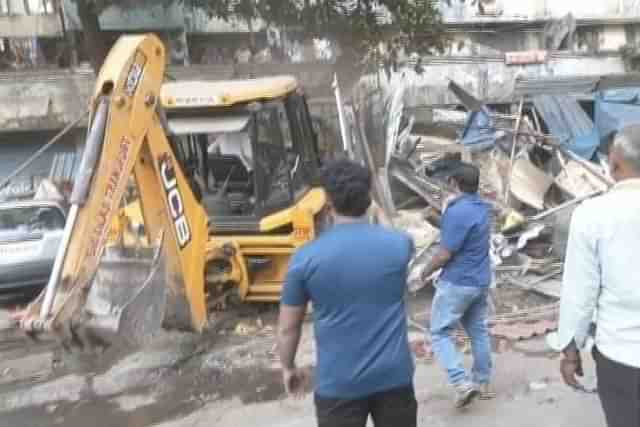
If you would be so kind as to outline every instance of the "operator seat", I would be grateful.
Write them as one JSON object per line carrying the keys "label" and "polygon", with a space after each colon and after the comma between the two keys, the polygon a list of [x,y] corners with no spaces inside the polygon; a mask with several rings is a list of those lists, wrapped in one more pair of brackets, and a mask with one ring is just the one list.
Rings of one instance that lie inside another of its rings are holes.
{"label": "operator seat", "polygon": [[[207,177],[207,194],[203,199],[203,203],[207,212],[211,216],[221,215],[222,216],[240,214],[248,209],[248,204],[253,195],[254,189],[252,173],[247,168],[240,158],[235,155],[212,153],[208,155],[208,163],[209,177]],[[210,186],[211,178],[213,179],[214,185]]]}

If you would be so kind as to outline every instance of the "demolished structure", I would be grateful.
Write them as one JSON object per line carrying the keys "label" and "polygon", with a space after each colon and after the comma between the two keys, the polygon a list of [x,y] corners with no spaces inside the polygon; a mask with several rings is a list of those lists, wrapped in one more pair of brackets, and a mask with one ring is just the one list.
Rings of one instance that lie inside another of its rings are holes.
{"label": "demolished structure", "polygon": [[[576,97],[565,95],[537,95],[526,100],[522,97],[513,114],[498,113],[451,80],[449,88],[467,110],[465,122],[456,140],[421,133],[413,118],[404,114],[404,89],[378,97],[378,107],[365,100],[343,107],[351,113],[344,115],[354,122],[347,123],[349,155],[369,166],[376,180],[376,200],[395,226],[408,232],[414,239],[417,249],[409,279],[409,287],[415,292],[425,285],[419,281],[421,271],[434,251],[439,239],[439,223],[446,200],[451,194],[447,184],[448,173],[462,160],[478,166],[481,172],[481,196],[493,206],[492,256],[495,280],[491,288],[510,287],[542,295],[551,300],[549,304],[523,311],[515,307],[512,313],[495,312],[492,321],[494,335],[517,339],[540,334],[555,327],[558,306],[553,301],[560,297],[562,267],[571,213],[583,201],[607,191],[613,185],[606,159],[607,145],[615,131],[626,125],[640,120],[637,93],[632,91],[602,91],[595,95],[595,120],[591,119]],[[374,126],[376,135],[384,135],[383,149],[375,143],[369,144],[366,126]],[[539,321],[524,333],[512,324],[532,322]],[[384,99],[383,121],[375,108],[380,109],[380,98]],[[461,112],[452,110],[439,115],[458,117]],[[494,305],[500,303],[499,294],[493,291]]]}

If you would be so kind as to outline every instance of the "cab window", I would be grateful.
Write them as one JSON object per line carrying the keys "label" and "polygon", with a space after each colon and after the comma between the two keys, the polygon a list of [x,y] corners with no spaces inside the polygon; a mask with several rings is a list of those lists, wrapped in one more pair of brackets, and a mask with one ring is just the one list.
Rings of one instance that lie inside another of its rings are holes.
{"label": "cab window", "polygon": [[262,194],[260,196],[266,214],[288,205],[292,197],[287,160],[286,139],[280,121],[278,105],[266,104],[256,114],[255,118],[256,146],[256,156],[254,160],[256,169],[260,174],[259,188]]}

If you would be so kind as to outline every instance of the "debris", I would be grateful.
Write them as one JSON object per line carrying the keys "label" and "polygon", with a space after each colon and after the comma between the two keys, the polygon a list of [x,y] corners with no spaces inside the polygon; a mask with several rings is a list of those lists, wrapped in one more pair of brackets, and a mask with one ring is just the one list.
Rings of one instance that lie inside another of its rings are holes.
{"label": "debris", "polygon": [[558,151],[558,156],[563,165],[563,169],[555,178],[555,183],[565,192],[575,198],[579,198],[607,190],[608,185],[591,173],[580,164],[574,160],[564,161],[562,154]]}
{"label": "debris", "polygon": [[241,322],[236,325],[234,332],[236,335],[243,336],[253,335],[257,333],[259,329],[255,326],[242,322]]}
{"label": "debris", "polygon": [[553,183],[553,177],[546,174],[538,168],[525,156],[521,156],[516,159],[514,164],[510,182],[511,184],[510,193],[522,202],[539,210],[544,209],[544,199],[547,192]]}
{"label": "debris", "polygon": [[580,105],[576,98],[566,95],[540,95],[533,98],[536,110],[540,115],[549,131],[556,139],[564,149],[571,151],[583,159],[591,159],[600,144],[599,136],[592,120]]}
{"label": "debris", "polygon": [[[433,128],[435,113],[429,117],[430,122],[421,122],[413,129],[414,117],[404,115],[405,88],[381,96],[377,104],[367,101],[353,118],[357,121],[366,120],[373,131],[369,138],[376,143],[371,146],[363,139],[364,129],[360,121],[354,126],[360,130],[352,143],[362,146],[362,163],[368,165],[381,184],[378,199],[391,205],[393,225],[411,235],[417,250],[409,269],[408,286],[410,292],[415,292],[426,285],[420,276],[437,246],[441,216],[453,194],[447,179],[462,160],[477,165],[480,171],[480,194],[492,207],[492,223],[491,256],[495,274],[494,283],[505,283],[555,299],[560,296],[563,252],[558,242],[566,239],[569,223],[558,219],[568,217],[576,205],[609,189],[613,182],[600,165],[589,160],[599,145],[596,128],[576,99],[566,96],[538,96],[531,102],[521,98],[512,114],[499,113],[465,90],[461,85],[451,81],[448,87],[468,110],[464,126],[456,139],[449,128],[445,131]],[[538,335],[540,327],[551,328],[556,326],[542,323],[522,327],[522,322],[547,320],[556,314],[557,307],[553,306],[545,311],[519,311],[512,319],[494,315],[491,320],[498,334],[518,339]],[[439,109],[437,115],[442,121],[461,123],[460,111]],[[377,155],[378,164],[374,165],[371,152]]]}
{"label": "debris", "polygon": [[483,111],[484,107],[483,103],[454,82],[453,80],[450,80],[448,87],[450,91],[454,93],[455,95],[465,107],[469,111],[474,112]]}
{"label": "debris", "polygon": [[524,340],[539,336],[543,336],[557,329],[557,320],[541,320],[534,323],[524,323],[502,324],[495,325],[490,328],[491,335],[504,338],[515,341]]}
{"label": "debris", "polygon": [[560,290],[561,282],[556,282],[559,286],[549,286],[551,279],[562,274],[562,270],[560,269],[528,282],[523,282],[511,276],[505,276],[506,281],[513,285],[529,291],[537,292],[546,296],[559,299],[561,294]]}
{"label": "debris", "polygon": [[518,249],[523,249],[527,244],[531,240],[535,239],[539,237],[541,232],[546,228],[546,224],[537,224],[532,227],[526,231],[522,233],[518,239],[517,246]]}
{"label": "debris", "polygon": [[603,193],[603,191],[599,190],[592,193],[587,194],[583,196],[573,199],[538,214],[529,219],[533,221],[538,221],[543,219],[560,211],[571,207],[581,203],[586,200],[597,196]]}
{"label": "debris", "polygon": [[351,115],[355,121],[356,133],[355,139],[357,146],[357,151],[362,154],[364,162],[371,172],[373,185],[372,184],[373,191],[379,206],[382,208],[380,212],[383,216],[383,221],[389,223],[391,217],[395,216],[395,208],[391,194],[388,185],[388,179],[386,175],[386,169],[379,171],[374,161],[372,152],[363,125],[362,120],[359,119],[357,111],[352,109]]}
{"label": "debris", "polygon": [[556,148],[564,155],[568,157],[581,165],[585,170],[589,172],[607,186],[607,188],[612,187],[615,183],[612,178],[608,176],[591,162],[583,159],[577,155],[570,151],[556,145]]}

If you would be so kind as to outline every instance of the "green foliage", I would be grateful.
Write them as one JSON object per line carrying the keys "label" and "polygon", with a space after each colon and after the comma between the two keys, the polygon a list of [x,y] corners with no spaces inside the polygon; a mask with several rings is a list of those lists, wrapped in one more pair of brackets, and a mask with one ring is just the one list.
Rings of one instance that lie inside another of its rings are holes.
{"label": "green foliage", "polygon": [[170,5],[174,0],[74,0],[75,3],[79,3],[81,2],[91,6],[92,11],[95,11],[98,15],[107,8],[112,5],[116,5],[124,9],[128,8],[137,7],[151,6],[159,4],[166,6]]}
{"label": "green foliage", "polygon": [[318,37],[337,41],[343,50],[350,50],[358,56],[376,49],[381,45],[386,45],[387,50],[403,47],[410,51],[423,54],[435,51],[443,51],[448,40],[444,33],[440,15],[433,1],[427,0],[192,0],[194,5],[205,8],[212,15],[228,19],[233,18],[247,21],[259,18],[269,24],[283,28],[302,39]]}
{"label": "green foliage", "polygon": [[124,8],[137,7],[161,3],[165,5],[178,1],[190,6],[203,8],[212,16],[227,20],[236,19],[250,23],[257,19],[261,19],[269,25],[285,29],[289,36],[300,39],[325,38],[337,42],[348,60],[367,58],[377,61],[384,56],[388,62],[390,56],[395,57],[398,50],[403,47],[408,53],[415,52],[422,54],[443,51],[449,41],[445,34],[439,13],[432,0],[73,0],[89,5],[92,12],[98,15],[107,7],[114,4]]}

